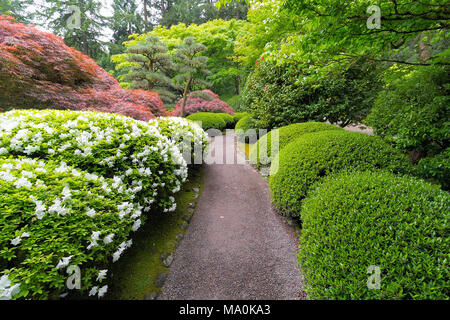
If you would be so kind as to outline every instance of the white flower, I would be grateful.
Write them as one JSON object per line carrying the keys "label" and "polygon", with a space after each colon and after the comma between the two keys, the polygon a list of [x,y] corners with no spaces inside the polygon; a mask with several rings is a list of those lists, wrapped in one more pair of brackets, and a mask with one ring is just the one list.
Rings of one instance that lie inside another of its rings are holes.
{"label": "white flower", "polygon": [[95,241],[99,240],[99,237],[101,232],[99,231],[93,231],[91,237],[92,240]]}
{"label": "white flower", "polygon": [[103,297],[106,292],[107,292],[108,288],[108,286],[106,285],[102,287],[101,287],[98,292],[98,297]]}
{"label": "white flower", "polygon": [[89,296],[94,296],[96,295],[98,291],[98,287],[97,286],[93,286],[95,287],[92,287],[89,293]]}
{"label": "white flower", "polygon": [[134,231],[137,231],[141,226],[141,220],[139,219],[135,221],[132,227],[133,232]]}
{"label": "white flower", "polygon": [[8,277],[8,275],[3,275],[0,279],[0,300],[10,300],[16,295],[20,292],[20,284],[16,284],[11,286],[11,282]]}
{"label": "white flower", "polygon": [[109,270],[100,270],[98,275],[97,277],[97,281],[102,280],[106,278],[107,272]]}
{"label": "white flower", "polygon": [[14,246],[16,246],[21,243],[22,238],[19,236],[15,238],[12,240],[11,239],[11,244]]}
{"label": "white flower", "polygon": [[6,148],[2,147],[1,149],[0,147],[0,155],[3,155],[8,154],[8,150]]}
{"label": "white flower", "polygon": [[90,217],[92,218],[93,217],[96,215],[96,211],[94,209],[88,208],[86,210],[86,214]]}
{"label": "white flower", "polygon": [[25,187],[30,188],[32,187],[32,183],[27,180],[27,179],[23,177],[19,179],[13,184],[17,187],[15,188],[20,188]]}
{"label": "white flower", "polygon": [[108,244],[113,242],[113,240],[112,240],[115,235],[113,232],[112,234],[110,234],[104,238],[103,242],[105,243],[103,244]]}
{"label": "white flower", "polygon": [[68,256],[70,257],[64,257],[61,259],[56,267],[58,269],[63,268],[69,265],[70,261],[73,256]]}

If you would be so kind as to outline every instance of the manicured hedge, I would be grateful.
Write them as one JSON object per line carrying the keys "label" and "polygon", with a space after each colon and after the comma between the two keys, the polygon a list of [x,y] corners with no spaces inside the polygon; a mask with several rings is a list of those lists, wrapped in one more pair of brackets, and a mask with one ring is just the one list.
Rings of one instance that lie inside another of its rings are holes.
{"label": "manicured hedge", "polygon": [[258,138],[258,130],[253,119],[249,116],[245,116],[238,121],[235,127],[235,130],[237,138],[239,142],[248,143],[252,144],[256,142]]}
{"label": "manicured hedge", "polygon": [[337,130],[305,134],[282,149],[272,162],[271,168],[270,189],[274,206],[283,214],[298,215],[300,211],[301,202],[312,184],[333,172],[344,170],[384,169],[394,172],[409,172],[410,164],[406,157],[397,150],[388,145],[380,138],[360,133]]}
{"label": "manicured hedge", "polygon": [[222,118],[221,116],[216,113],[204,112],[200,112],[191,115],[186,118],[190,120],[197,122],[201,122],[202,129],[206,131],[210,129],[216,129],[220,131],[224,130],[226,127],[226,123]]}
{"label": "manicured hedge", "polygon": [[[312,191],[304,202],[301,213],[303,230],[301,234],[299,258],[305,282],[305,288],[309,298],[316,299],[449,299],[448,282],[450,275],[448,264],[450,243],[448,231],[450,208],[450,194],[421,180],[410,177],[398,177],[393,174],[379,171],[359,173],[342,173],[328,177]],[[370,265],[380,267],[380,289],[369,289],[366,283],[374,284],[374,279],[368,279],[374,271],[367,272]]]}
{"label": "manicured hedge", "polygon": [[233,116],[229,114],[223,113],[218,113],[217,115],[221,117],[225,122],[226,124],[226,128],[231,129],[233,129],[234,128],[236,123]]}
{"label": "manicured hedge", "polygon": [[[79,170],[65,164],[25,158],[21,159],[0,159],[0,271],[3,281],[7,279],[10,283],[6,289],[0,285],[0,299],[23,298],[41,299],[56,298],[66,292],[67,266],[72,265],[81,267],[81,289],[84,294],[102,296],[107,290],[103,280],[109,274],[107,265],[118,259],[125,249],[131,245],[130,232],[137,230],[143,222],[141,215],[142,207],[133,202],[133,191],[127,191],[127,186],[119,181]],[[7,291],[16,285],[15,290]]]}
{"label": "manicured hedge", "polygon": [[[340,127],[325,123],[313,122],[308,122],[304,123],[298,123],[290,125],[273,130],[260,138],[257,143],[251,147],[250,154],[250,161],[257,166],[266,165],[270,165],[272,160],[280,150],[297,138],[302,135],[308,133],[330,130],[342,130]],[[272,153],[272,137],[277,137],[278,143],[274,140],[274,148],[276,148],[275,153]]]}
{"label": "manicured hedge", "polygon": [[243,118],[247,116],[248,116],[250,115],[246,112],[241,112],[239,113],[234,113],[233,117],[236,124],[237,124],[237,122]]}
{"label": "manicured hedge", "polygon": [[173,200],[172,194],[178,190],[187,177],[187,165],[175,142],[161,134],[158,122],[146,123],[115,114],[108,114],[93,112],[86,112],[47,110],[41,111],[31,110],[25,111],[19,110],[5,113],[0,115],[0,121],[3,125],[0,129],[0,154],[13,157],[24,156],[32,158],[57,161],[63,161],[79,169],[102,176],[124,182],[128,189],[133,191],[135,195],[134,201],[143,206],[145,211],[149,211],[154,203],[168,211],[175,211],[176,204]]}

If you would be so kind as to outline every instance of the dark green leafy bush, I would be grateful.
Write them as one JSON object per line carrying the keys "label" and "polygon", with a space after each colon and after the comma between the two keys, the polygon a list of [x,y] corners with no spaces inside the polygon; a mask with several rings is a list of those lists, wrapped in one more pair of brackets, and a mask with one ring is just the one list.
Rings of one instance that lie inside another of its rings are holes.
{"label": "dark green leafy bush", "polygon": [[[304,201],[301,214],[303,228],[300,240],[300,251],[298,255],[305,281],[307,294],[313,299],[448,299],[448,280],[450,276],[448,261],[450,244],[449,229],[450,197],[448,193],[419,179],[408,177],[398,177],[391,173],[379,172],[342,173],[328,177],[312,191]],[[373,282],[369,277],[368,269],[371,264],[380,268],[380,289],[369,289],[367,284]]]}
{"label": "dark green leafy bush", "polygon": [[196,122],[201,122],[202,129],[206,131],[210,129],[216,129],[220,131],[224,130],[226,127],[226,123],[221,116],[216,113],[203,112],[199,112],[188,116],[187,119]]}
{"label": "dark green leafy bush", "polygon": [[299,79],[303,79],[307,74],[308,70],[298,70],[292,65],[276,66],[265,60],[249,75],[242,95],[243,99],[243,104],[248,112],[252,114],[259,127],[270,129],[281,127],[294,123],[311,121],[337,123],[343,127],[353,122],[360,122],[365,118],[372,105],[374,93],[378,88],[376,77],[373,77],[374,65],[370,63],[356,63],[345,72],[339,71],[334,72],[319,82],[301,84]]}
{"label": "dark green leafy bush", "polygon": [[[450,111],[450,68],[441,66],[425,67],[416,67],[393,69],[386,76],[384,90],[379,93],[374,106],[366,121],[367,124],[373,127],[375,133],[405,152],[409,152],[414,163],[418,162],[423,158],[428,158],[419,164],[419,169],[423,177],[436,179],[443,187],[448,189],[448,178],[450,173],[444,159],[449,157],[444,154],[450,145],[450,123],[449,119]],[[431,159],[437,156],[436,160]]]}
{"label": "dark green leafy bush", "polygon": [[[306,123],[298,123],[275,129],[260,138],[257,143],[251,147],[250,154],[250,159],[251,163],[257,165],[258,167],[262,165],[270,165],[273,158],[277,155],[278,151],[283,149],[287,145],[300,136],[307,133],[330,130],[342,130],[340,127],[324,123],[314,122],[308,122]],[[276,137],[276,141],[273,141],[272,137]],[[275,153],[272,153],[272,148],[274,148]]]}
{"label": "dark green leafy bush", "polygon": [[380,138],[360,133],[341,130],[331,130],[305,134],[282,149],[273,160],[271,165],[270,188],[273,204],[282,213],[296,216],[300,213],[301,204],[311,185],[322,178],[334,172],[345,170],[385,169],[397,173],[407,173],[410,169],[410,164],[407,158],[397,150],[388,145]]}
{"label": "dark green leafy bush", "polygon": [[226,101],[231,108],[236,112],[240,112],[245,111],[243,107],[242,98],[240,95],[235,95],[230,98],[226,100]]}
{"label": "dark green leafy bush", "polygon": [[438,181],[441,185],[444,190],[450,190],[450,148],[447,148],[445,151],[433,157],[422,158],[417,165],[418,169],[418,174],[425,179],[430,179],[434,181]]}
{"label": "dark green leafy bush", "polygon": [[235,130],[237,138],[239,142],[248,143],[252,144],[256,142],[258,138],[258,134],[259,130],[258,130],[254,120],[251,116],[245,116],[238,121],[235,127]]}

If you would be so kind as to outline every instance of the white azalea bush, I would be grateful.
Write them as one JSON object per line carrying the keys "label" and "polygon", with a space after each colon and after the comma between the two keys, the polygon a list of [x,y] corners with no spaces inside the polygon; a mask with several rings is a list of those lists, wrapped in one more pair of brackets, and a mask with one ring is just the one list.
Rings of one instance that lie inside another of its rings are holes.
{"label": "white azalea bush", "polygon": [[209,139],[206,133],[197,123],[185,118],[177,117],[161,117],[155,120],[150,120],[150,124],[157,122],[160,128],[162,134],[174,141],[188,164],[197,164],[201,163],[203,156],[207,151],[209,144]]}
{"label": "white azalea bush", "polygon": [[105,280],[108,275],[108,266],[119,259],[121,255],[131,244],[131,235],[143,222],[142,207],[133,202],[133,196],[124,183],[80,170],[65,164],[25,158],[21,159],[4,158],[0,160],[0,299],[14,299],[21,298],[42,299],[57,298],[66,294],[67,266],[78,266],[81,271],[81,289],[84,294],[101,297],[107,292]]}
{"label": "white azalea bush", "polygon": [[145,220],[144,212],[170,212],[176,209],[174,194],[180,190],[182,183],[186,180],[188,167],[181,151],[191,148],[192,152],[204,152],[209,142],[205,132],[193,122],[179,118],[160,118],[145,123],[121,115],[90,112],[47,110],[14,110],[0,115],[0,299],[43,299],[63,297],[68,294],[66,283],[68,267],[77,266],[81,271],[81,294],[88,296],[103,297],[107,291],[108,268],[132,245],[132,233],[138,230]]}
{"label": "white azalea bush", "polygon": [[158,120],[147,123],[135,120],[121,115],[92,112],[49,110],[15,110],[0,115],[0,156],[23,156],[40,159],[62,161],[79,169],[111,179],[118,183],[126,183],[122,191],[131,191],[136,202],[142,205],[146,212],[156,205],[162,207],[164,211],[174,211],[176,207],[172,194],[178,191],[187,177],[187,165],[175,141],[162,134]]}

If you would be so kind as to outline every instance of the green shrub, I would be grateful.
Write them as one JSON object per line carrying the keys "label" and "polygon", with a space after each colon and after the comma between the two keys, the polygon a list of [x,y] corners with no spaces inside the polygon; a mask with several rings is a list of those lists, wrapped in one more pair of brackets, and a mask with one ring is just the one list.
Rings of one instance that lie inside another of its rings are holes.
{"label": "green shrub", "polygon": [[239,95],[235,95],[230,98],[226,100],[227,103],[235,112],[239,112],[244,111],[244,107],[242,101],[242,97]]}
{"label": "green shrub", "polygon": [[255,121],[250,116],[246,116],[239,120],[235,126],[235,130],[238,141],[244,143],[248,143],[252,144],[257,142],[258,136],[258,130],[255,124]]}
{"label": "green shrub", "polygon": [[412,153],[412,160],[416,162],[423,157],[432,157],[444,151],[450,145],[450,123],[449,119],[450,109],[450,67],[439,66],[427,67],[414,66],[405,68],[393,68],[385,77],[385,88],[379,93],[374,105],[366,121],[373,128],[375,133],[381,136],[401,150]]}
{"label": "green shrub", "polygon": [[306,134],[297,139],[281,150],[273,160],[271,166],[270,189],[274,206],[283,214],[298,215],[300,211],[301,203],[311,185],[317,181],[333,172],[344,170],[384,169],[394,172],[409,172],[410,164],[406,157],[397,150],[389,146],[380,138],[360,133],[337,130],[331,130]]}
{"label": "green shrub", "polygon": [[236,124],[243,118],[247,116],[248,116],[250,115],[246,112],[240,112],[242,113],[237,112],[239,113],[234,113],[233,117]]}
{"label": "green shrub", "polygon": [[187,119],[196,122],[201,122],[201,125],[204,131],[206,131],[212,129],[216,129],[220,131],[224,130],[226,127],[226,123],[221,116],[216,113],[203,112],[199,112],[188,116]]}
{"label": "green shrub", "polygon": [[[448,193],[423,181],[410,177],[399,177],[387,172],[355,172],[350,174],[344,173],[328,177],[312,191],[304,202],[301,213],[303,226],[300,243],[299,261],[305,281],[305,288],[309,298],[316,299],[449,299],[448,290],[448,280],[450,276],[448,265],[450,243],[448,231],[450,207],[450,197]],[[367,271],[370,265],[380,267],[380,289],[369,289],[367,284],[372,282],[367,279],[374,271]]]}
{"label": "green shrub", "polygon": [[[306,123],[298,123],[290,125],[273,130],[260,138],[257,143],[251,147],[250,154],[250,159],[251,163],[257,165],[258,167],[262,165],[269,165],[278,152],[280,150],[300,136],[307,133],[330,130],[342,130],[340,127],[324,123],[314,122],[308,122]],[[277,137],[277,141],[271,141],[273,136]],[[272,153],[272,148],[275,148],[275,153]]]}
{"label": "green shrub", "polygon": [[[111,275],[107,271],[110,264],[118,259],[124,250],[131,245],[130,232],[137,230],[143,221],[140,205],[133,203],[133,191],[127,191],[127,186],[119,181],[84,172],[63,163],[46,162],[24,158],[20,159],[0,159],[0,275],[18,287],[15,294],[6,294],[0,290],[0,299],[30,298],[35,299],[56,299],[66,291],[67,265],[79,266],[82,272],[81,283],[81,292],[86,296],[93,287],[102,288],[99,295],[98,291],[94,294],[100,296],[107,288],[102,278]],[[102,269],[105,275],[97,279]]]}
{"label": "green shrub", "polygon": [[133,190],[135,197],[134,201],[144,207],[147,212],[154,204],[166,211],[175,211],[176,204],[173,199],[172,194],[178,190],[187,177],[187,165],[175,143],[160,133],[158,122],[146,123],[115,114],[88,112],[45,110],[40,111],[34,110],[24,111],[19,110],[0,114],[0,155],[17,157],[24,156],[31,158],[58,161],[62,161],[81,170],[124,182],[128,189]]}
{"label": "green shrub", "polygon": [[228,129],[232,129],[234,128],[236,123],[234,119],[233,115],[228,114],[224,113],[217,113],[217,115],[221,117],[225,122],[226,124],[226,128]]}
{"label": "green shrub", "polygon": [[375,64],[358,62],[346,70],[334,70],[326,77],[316,82],[302,83],[302,79],[309,77],[310,70],[292,65],[276,65],[265,59],[259,63],[256,69],[252,71],[247,79],[242,96],[243,104],[256,121],[259,127],[270,129],[282,127],[294,123],[300,123],[310,121],[337,123],[340,125],[345,126],[353,122],[359,122],[364,119],[372,106],[374,96],[379,87],[377,79],[374,74]]}
{"label": "green shrub", "polygon": [[421,159],[417,165],[418,169],[418,174],[425,179],[430,179],[437,182],[441,184],[442,188],[447,191],[450,190],[450,148],[447,148],[445,151],[433,157],[429,157]]}

